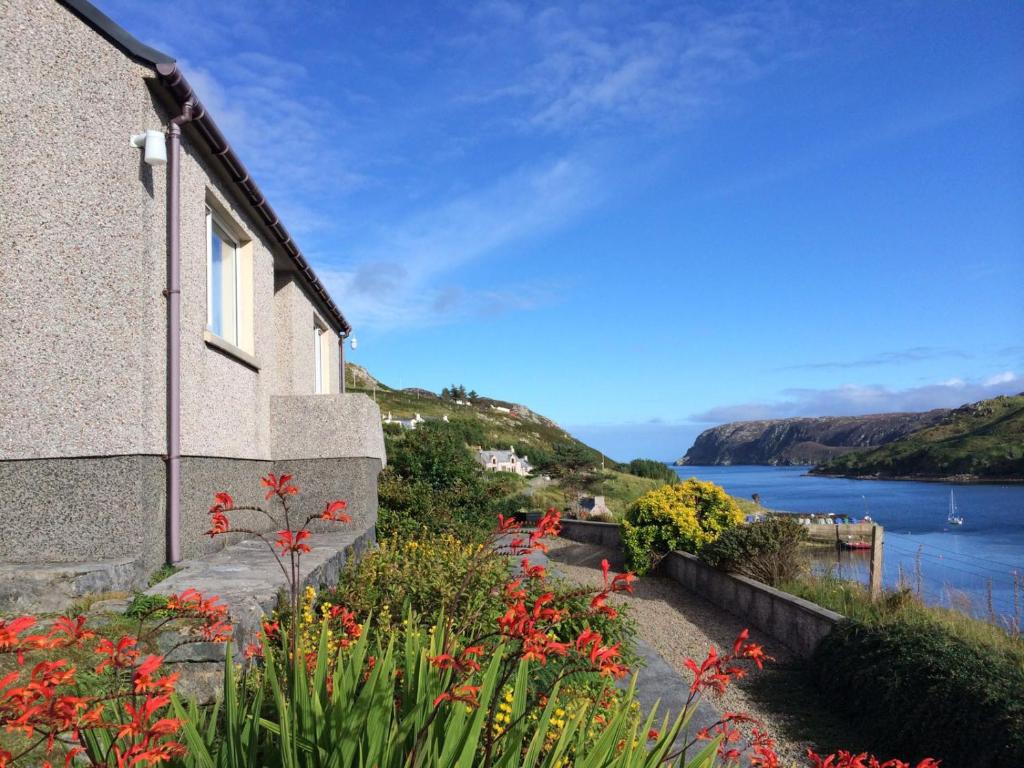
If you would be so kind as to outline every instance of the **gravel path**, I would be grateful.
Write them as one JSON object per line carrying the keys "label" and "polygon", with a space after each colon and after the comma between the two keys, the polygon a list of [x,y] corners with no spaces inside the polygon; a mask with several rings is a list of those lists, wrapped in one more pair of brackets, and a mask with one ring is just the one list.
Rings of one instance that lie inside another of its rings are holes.
{"label": "gravel path", "polygon": [[[628,604],[637,625],[639,638],[648,643],[688,680],[693,678],[683,664],[688,657],[701,662],[712,644],[719,649],[730,648],[737,634],[746,626],[743,620],[688,592],[672,581],[659,577],[643,577],[635,583],[633,593],[615,597],[619,602]],[[796,691],[795,701],[807,696],[806,683],[793,681],[794,674],[799,676],[796,663],[785,647],[771,640],[761,640],[752,631],[752,640],[762,643],[774,662],[731,685],[723,695],[714,697],[710,703],[720,710],[745,712],[761,720],[776,741],[779,755],[785,761],[803,761],[807,748],[816,745],[797,734],[806,729],[806,706],[797,701],[797,712],[780,712],[780,694],[785,699],[791,690]],[[621,552],[559,539],[552,542],[550,556],[560,575],[582,584],[592,585],[601,584],[601,560],[607,558],[615,570],[622,570]]]}

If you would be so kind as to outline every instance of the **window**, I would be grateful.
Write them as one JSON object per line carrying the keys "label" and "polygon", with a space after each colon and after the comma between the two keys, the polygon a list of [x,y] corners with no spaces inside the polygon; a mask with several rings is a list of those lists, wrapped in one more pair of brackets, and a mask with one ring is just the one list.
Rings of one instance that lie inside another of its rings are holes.
{"label": "window", "polygon": [[314,318],[313,338],[314,348],[314,394],[330,394],[332,376],[331,365],[331,342],[334,336],[318,318]]}
{"label": "window", "polygon": [[239,249],[238,243],[228,235],[209,210],[207,212],[208,256],[207,264],[208,312],[207,325],[210,332],[237,347],[243,346],[240,340],[240,308],[242,303]]}

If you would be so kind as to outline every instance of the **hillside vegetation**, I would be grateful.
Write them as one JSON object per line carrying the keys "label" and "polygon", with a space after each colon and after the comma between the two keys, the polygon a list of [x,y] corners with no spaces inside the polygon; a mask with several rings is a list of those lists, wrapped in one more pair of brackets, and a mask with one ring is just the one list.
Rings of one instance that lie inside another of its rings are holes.
{"label": "hillside vegetation", "polygon": [[478,396],[471,404],[458,405],[454,399],[441,397],[434,393],[420,388],[393,389],[376,380],[364,368],[346,363],[346,385],[349,392],[363,392],[374,397],[383,415],[390,415],[395,419],[409,419],[418,414],[425,419],[441,419],[446,416],[451,421],[468,421],[479,426],[482,431],[481,447],[492,449],[514,447],[518,455],[528,455],[532,465],[541,466],[552,460],[556,446],[568,444],[587,454],[598,464],[604,463],[607,468],[619,468],[617,463],[569,434],[553,421],[519,404]]}
{"label": "hillside vegetation", "polygon": [[[490,482],[478,488],[469,471],[462,469],[457,483],[442,483],[458,492],[438,494],[415,486],[426,473],[392,465],[382,476],[381,492],[382,506],[390,513],[402,508],[409,520],[417,520],[432,505],[444,510],[453,519],[480,514],[485,517],[497,511],[513,514],[550,508],[571,512],[577,495],[604,495],[607,507],[615,518],[621,517],[630,503],[641,495],[678,479],[672,470],[660,462],[641,458],[621,465],[569,434],[553,421],[520,404],[470,394],[456,397],[446,388],[447,398],[421,388],[393,389],[375,379],[365,368],[348,363],[346,367],[346,385],[349,392],[363,392],[375,398],[383,415],[398,419],[411,419],[418,413],[429,426],[427,433],[407,440],[410,432],[397,425],[385,428],[389,456],[399,459],[391,464],[402,464],[411,444],[447,442],[449,435],[456,435],[459,443],[494,449],[513,447],[519,455],[527,455],[535,470],[531,479],[504,474],[490,477]],[[431,459],[449,473],[452,466],[463,463],[463,453],[450,446],[450,453]],[[466,496],[467,488],[475,489],[473,499]],[[447,427],[440,423],[447,416]]]}
{"label": "hillside vegetation", "polygon": [[874,449],[840,456],[815,468],[812,472],[818,474],[863,477],[883,477],[954,478],[993,480],[1005,479],[1024,480],[1024,393],[1014,396],[1003,396],[960,407],[947,413],[938,424],[914,432],[898,440]]}

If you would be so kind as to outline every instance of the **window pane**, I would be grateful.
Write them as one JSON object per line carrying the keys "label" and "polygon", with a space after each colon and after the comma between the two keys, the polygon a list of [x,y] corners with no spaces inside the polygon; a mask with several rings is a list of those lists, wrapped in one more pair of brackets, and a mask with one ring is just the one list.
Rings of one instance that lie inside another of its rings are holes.
{"label": "window pane", "polygon": [[318,394],[324,393],[322,369],[322,339],[323,331],[318,327],[314,327],[314,392]]}
{"label": "window pane", "polygon": [[211,260],[210,277],[210,298],[211,304],[210,319],[211,331],[232,344],[238,344],[237,269],[237,260],[236,247],[233,242],[215,222],[211,226],[210,256]]}

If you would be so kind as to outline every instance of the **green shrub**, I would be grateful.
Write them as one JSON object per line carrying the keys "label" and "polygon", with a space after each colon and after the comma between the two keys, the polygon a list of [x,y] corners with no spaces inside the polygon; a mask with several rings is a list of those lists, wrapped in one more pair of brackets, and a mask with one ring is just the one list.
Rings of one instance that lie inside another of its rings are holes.
{"label": "green shrub", "polygon": [[647,573],[670,551],[679,550],[696,553],[709,543],[717,539],[722,532],[743,522],[743,514],[736,502],[719,486],[692,478],[684,482],[667,485],[643,495],[629,506],[622,527],[622,538],[629,568],[640,574]]}
{"label": "green shrub", "polygon": [[773,586],[795,578],[804,570],[806,564],[799,551],[800,545],[807,537],[806,528],[793,519],[778,517],[772,517],[762,521],[725,530],[720,537],[703,548],[700,555],[704,561],[716,568],[740,574]]}
{"label": "green shrub", "polygon": [[627,466],[626,471],[635,476],[652,479],[659,480],[665,483],[671,484],[679,482],[679,477],[676,472],[662,462],[656,460],[644,459],[633,459]]}
{"label": "green shrub", "polygon": [[428,421],[417,428],[387,439],[389,466],[381,474],[378,485],[379,513],[377,531],[380,538],[449,534],[464,540],[479,540],[490,531],[498,512],[505,512],[519,503],[509,499],[517,497],[525,484],[523,478],[507,473],[487,473],[477,462],[466,441],[477,436],[478,424],[461,420],[451,422]]}
{"label": "green shrub", "polygon": [[940,624],[895,620],[872,623],[850,620],[841,624],[820,644],[811,663],[820,688],[859,725],[892,752],[909,753],[916,760],[928,755],[941,759],[944,766],[969,766],[973,768],[1018,768],[1024,764],[1024,669],[1019,660],[981,644],[967,641]]}
{"label": "green shrub", "polygon": [[[508,581],[510,562],[506,556],[494,553],[484,558],[478,556],[480,544],[464,542],[446,534],[436,537],[383,541],[379,548],[348,564],[341,574],[337,588],[322,591],[317,614],[325,603],[347,606],[362,620],[373,619],[374,628],[389,633],[402,631],[402,620],[408,610],[422,618],[450,612],[458,600],[458,615],[451,618],[461,634],[470,635],[492,625],[507,608],[500,588]],[[609,644],[620,643],[623,660],[631,666],[639,661],[634,644],[636,628],[627,606],[619,607],[615,617],[594,613],[589,609],[589,594],[582,594],[578,586],[550,576],[542,581],[525,580],[523,585],[532,600],[549,591],[570,616],[554,630],[560,641],[571,642],[586,625],[601,634]],[[550,659],[540,676],[545,679],[557,676],[561,666],[560,659]]]}
{"label": "green shrub", "polygon": [[[460,594],[463,605],[458,618],[492,612],[501,601],[495,592],[508,578],[507,562],[498,555],[474,566],[479,544],[468,544],[448,534],[418,538],[383,540],[378,548],[347,564],[336,587],[321,592],[321,601],[346,606],[363,619],[372,614],[375,627],[388,632],[397,630],[407,607],[420,616],[435,616],[449,608]],[[476,568],[472,576],[472,590],[462,586],[469,580],[471,566]]]}

